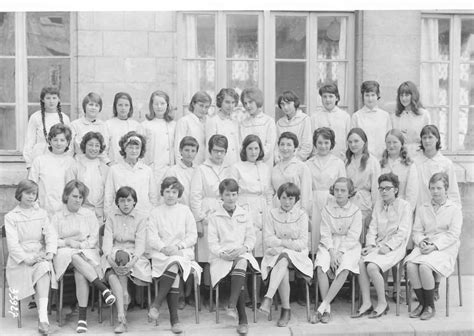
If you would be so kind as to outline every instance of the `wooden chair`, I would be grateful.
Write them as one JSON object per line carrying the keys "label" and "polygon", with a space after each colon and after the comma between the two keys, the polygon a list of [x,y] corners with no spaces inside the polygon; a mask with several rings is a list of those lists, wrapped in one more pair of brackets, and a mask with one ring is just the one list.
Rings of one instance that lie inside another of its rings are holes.
{"label": "wooden chair", "polygon": [[[354,316],[356,308],[355,310],[356,301],[355,297],[356,287],[356,274],[349,272],[350,273],[349,275],[351,279],[351,314]],[[316,311],[318,307],[319,298],[319,294],[318,281],[316,269],[313,275],[315,290],[314,288],[315,294],[315,302],[314,311]]]}

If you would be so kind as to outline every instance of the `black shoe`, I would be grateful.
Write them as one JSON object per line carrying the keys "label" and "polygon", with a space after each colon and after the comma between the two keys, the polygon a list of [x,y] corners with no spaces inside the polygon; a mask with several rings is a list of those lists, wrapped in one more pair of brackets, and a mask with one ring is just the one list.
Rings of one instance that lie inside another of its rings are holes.
{"label": "black shoe", "polygon": [[428,320],[432,318],[435,315],[435,311],[434,307],[428,306],[424,308],[424,310],[420,317],[421,320]]}
{"label": "black shoe", "polygon": [[413,310],[413,311],[409,313],[409,317],[412,318],[419,318],[422,314],[424,310],[424,306],[420,304]]}
{"label": "black shoe", "polygon": [[378,313],[375,309],[372,313],[369,317],[369,318],[373,319],[381,317],[383,315],[387,314],[389,310],[389,306],[387,302],[386,308],[383,311],[379,312]]}
{"label": "black shoe", "polygon": [[281,308],[281,315],[279,321],[278,319],[277,326],[280,327],[286,327],[288,324],[291,318],[291,309]]}
{"label": "black shoe", "polygon": [[351,318],[359,318],[363,316],[368,315],[373,311],[373,307],[371,305],[367,310],[363,311],[359,310],[361,309],[357,310],[357,312],[353,315],[351,315]]}

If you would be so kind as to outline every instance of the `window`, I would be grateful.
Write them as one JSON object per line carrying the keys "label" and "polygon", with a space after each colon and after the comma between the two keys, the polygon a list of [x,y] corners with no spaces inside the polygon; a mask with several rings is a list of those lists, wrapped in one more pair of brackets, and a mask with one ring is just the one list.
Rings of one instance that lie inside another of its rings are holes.
{"label": "window", "polygon": [[422,101],[426,108],[430,111],[432,122],[438,126],[440,130],[443,150],[456,153],[470,152],[474,151],[474,16],[462,15],[425,15],[422,19],[421,33],[422,37],[421,50],[421,77],[420,84]]}
{"label": "window", "polygon": [[[232,87],[240,94],[245,87],[258,87],[263,90],[265,97],[264,112],[278,118],[281,114],[275,103],[279,94],[288,89],[294,90],[301,100],[301,106],[304,111],[314,111],[321,103],[317,90],[325,81],[337,82],[341,95],[340,107],[347,109],[354,109],[353,95],[348,91],[354,89],[348,84],[353,81],[354,55],[353,41],[354,18],[352,13],[268,12],[214,12],[182,13],[178,15],[178,78],[182,78],[178,85],[178,98],[179,108],[185,110],[193,94],[199,90],[206,90],[215,101],[216,92],[224,87]],[[239,111],[237,118],[242,115]]]}
{"label": "window", "polygon": [[72,99],[71,76],[71,14],[61,12],[52,12],[28,13],[19,12],[15,13],[0,13],[0,38],[2,42],[0,46],[0,154],[17,153],[22,150],[28,119],[31,114],[39,109],[39,97],[42,87],[49,85],[57,85],[60,89],[62,111],[69,115],[71,110]]}

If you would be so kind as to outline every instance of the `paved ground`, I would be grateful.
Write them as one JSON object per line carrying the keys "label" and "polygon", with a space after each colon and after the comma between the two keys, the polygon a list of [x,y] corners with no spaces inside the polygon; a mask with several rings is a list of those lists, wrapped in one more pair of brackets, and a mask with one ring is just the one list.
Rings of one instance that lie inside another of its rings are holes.
{"label": "paved ground", "polygon": [[[373,320],[365,318],[355,320],[350,318],[350,302],[342,298],[337,298],[332,306],[333,318],[329,324],[325,325],[320,324],[314,325],[307,323],[305,309],[296,303],[292,303],[292,320],[287,328],[276,328],[276,322],[279,312],[274,312],[274,321],[267,321],[265,316],[259,315],[259,320],[256,324],[252,322],[252,311],[248,308],[249,323],[249,335],[270,335],[274,336],[287,335],[422,335],[474,335],[474,276],[463,276],[463,307],[459,307],[457,278],[453,276],[450,282],[450,317],[445,317],[445,281],[442,281],[440,288],[440,299],[436,304],[437,314],[431,321],[423,321],[408,318],[407,308],[406,304],[402,304],[400,317],[395,315],[395,304],[391,303],[388,315]],[[222,310],[219,324],[215,324],[215,314],[207,311],[204,307],[200,315],[200,324],[194,324],[194,309],[188,306],[179,314],[185,329],[184,335],[236,335],[234,322],[224,315]],[[145,310],[135,309],[128,313],[129,325],[128,335],[171,335],[167,310],[165,306],[158,327],[148,323]],[[23,312],[23,327],[19,330],[16,325],[16,320],[8,316],[0,320],[0,335],[36,335],[36,314],[34,310],[29,310],[24,307]],[[89,330],[87,334],[92,335],[113,335],[113,328],[109,323],[109,309],[104,309],[104,323],[98,324],[96,312],[88,312]],[[51,323],[57,328],[53,335],[68,335],[75,334],[77,316],[73,316],[61,329],[57,327],[56,322]],[[50,320],[54,322],[55,312]]]}

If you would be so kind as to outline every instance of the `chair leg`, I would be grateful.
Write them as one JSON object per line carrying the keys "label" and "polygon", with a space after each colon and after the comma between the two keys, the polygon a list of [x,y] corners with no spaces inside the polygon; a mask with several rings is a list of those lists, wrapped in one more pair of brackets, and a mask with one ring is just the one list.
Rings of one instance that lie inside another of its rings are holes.
{"label": "chair leg", "polygon": [[446,317],[449,317],[449,277],[450,276],[446,277]]}
{"label": "chair leg", "polygon": [[400,314],[400,281],[401,261],[400,261],[397,266],[397,271],[396,280],[396,316],[399,316]]}
{"label": "chair leg", "polygon": [[351,278],[352,287],[351,292],[351,314],[354,315],[355,315],[355,300],[356,282],[356,277],[354,273],[352,273]]}
{"label": "chair leg", "polygon": [[406,262],[404,266],[405,270],[405,286],[406,302],[408,306],[409,297],[411,293],[410,294],[408,283],[408,278],[407,267]]}
{"label": "chair leg", "polygon": [[209,287],[210,287],[209,296],[209,312],[213,312],[214,301],[213,296],[213,291],[212,284],[210,284]]}
{"label": "chair leg", "polygon": [[[159,286],[158,281],[158,279],[156,279],[154,280],[155,284],[155,299],[158,293]],[[159,323],[157,319],[155,322],[155,326],[158,326]]]}
{"label": "chair leg", "polygon": [[[215,288],[216,290],[216,300],[215,304],[216,314],[216,324],[220,323],[219,322],[219,284],[217,284]],[[212,289],[211,290],[212,292]]]}
{"label": "chair leg", "polygon": [[461,306],[463,305],[462,300],[462,284],[461,271],[460,258],[458,253],[457,260],[457,265],[458,281],[458,285],[459,301],[459,305]]}
{"label": "chair leg", "polygon": [[315,313],[318,307],[319,296],[318,281],[317,272],[315,272],[314,279],[314,288],[315,300],[314,311]]}
{"label": "chair leg", "polygon": [[114,326],[114,310],[115,302],[114,304],[110,306],[110,326]]}
{"label": "chair leg", "polygon": [[103,322],[103,317],[102,312],[103,308],[102,304],[102,300],[98,300],[98,322],[101,323]]}
{"label": "chair leg", "polygon": [[4,319],[6,312],[6,290],[7,286],[6,281],[6,270],[4,270],[3,273],[3,288],[2,305],[2,316]]}
{"label": "chair leg", "polygon": [[310,322],[310,290],[309,285],[307,281],[305,281],[306,293],[306,310],[307,322]]}
{"label": "chair leg", "polygon": [[62,318],[63,300],[63,292],[64,282],[64,278],[65,277],[61,278],[59,285],[59,307],[57,310],[58,319],[58,323],[59,327],[62,327]]}
{"label": "chair leg", "polygon": [[149,284],[147,284],[147,295],[148,309],[150,309],[151,305],[151,285]]}
{"label": "chair leg", "polygon": [[18,328],[22,328],[22,321],[21,306],[21,302],[22,301],[18,300],[18,316],[17,320]]}
{"label": "chair leg", "polygon": [[199,308],[200,304],[199,299],[199,288],[197,276],[194,272],[193,274],[194,280],[193,282],[195,303],[195,320],[196,324],[198,324],[200,323],[199,318]]}
{"label": "chair leg", "polygon": [[253,305],[253,322],[256,323],[257,323],[257,275],[254,271],[252,274],[252,275],[253,295],[252,293]]}
{"label": "chair leg", "polygon": [[[95,308],[94,309],[95,301],[95,289],[93,285],[91,285],[91,312],[94,312]],[[99,294],[99,299],[101,298]]]}

